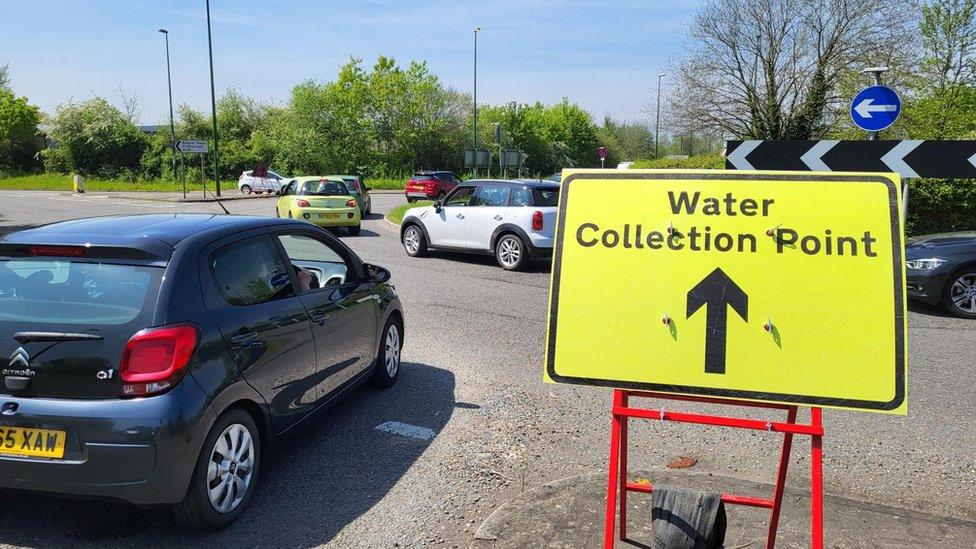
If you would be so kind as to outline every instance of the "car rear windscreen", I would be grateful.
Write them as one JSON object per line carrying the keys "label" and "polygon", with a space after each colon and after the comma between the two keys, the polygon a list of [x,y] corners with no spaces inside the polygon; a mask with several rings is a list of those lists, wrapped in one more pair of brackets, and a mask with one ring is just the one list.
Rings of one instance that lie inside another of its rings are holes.
{"label": "car rear windscreen", "polygon": [[534,206],[541,207],[554,207],[558,205],[559,191],[558,187],[533,188],[533,196]]}
{"label": "car rear windscreen", "polygon": [[0,322],[24,323],[25,329],[36,329],[44,324],[61,325],[89,325],[116,326],[130,323],[145,313],[149,315],[162,278],[163,269],[158,267],[112,264],[61,259],[15,259],[0,259]]}
{"label": "car rear windscreen", "polygon": [[435,178],[431,175],[425,174],[414,174],[411,178],[412,180],[419,181],[426,181],[434,179]]}

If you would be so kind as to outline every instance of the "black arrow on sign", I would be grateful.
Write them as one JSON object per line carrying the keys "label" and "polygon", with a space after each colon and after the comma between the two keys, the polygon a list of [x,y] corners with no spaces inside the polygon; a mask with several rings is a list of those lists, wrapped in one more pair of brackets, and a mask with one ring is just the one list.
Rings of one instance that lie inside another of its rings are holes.
{"label": "black arrow on sign", "polygon": [[716,268],[687,293],[687,307],[686,318],[689,318],[703,306],[707,305],[706,317],[705,352],[705,373],[724,374],[726,365],[727,320],[729,305],[744,321],[748,322],[748,295],[720,268]]}

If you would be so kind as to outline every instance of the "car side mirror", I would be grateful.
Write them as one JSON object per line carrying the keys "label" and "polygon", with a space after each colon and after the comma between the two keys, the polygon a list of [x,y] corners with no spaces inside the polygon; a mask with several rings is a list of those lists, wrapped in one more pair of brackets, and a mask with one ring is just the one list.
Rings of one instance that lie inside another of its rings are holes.
{"label": "car side mirror", "polygon": [[382,267],[371,264],[363,264],[368,282],[376,284],[384,283],[390,280],[392,275],[391,275],[390,271]]}
{"label": "car side mirror", "polygon": [[441,201],[436,201],[433,206],[436,213],[440,213],[443,209],[443,205]]}

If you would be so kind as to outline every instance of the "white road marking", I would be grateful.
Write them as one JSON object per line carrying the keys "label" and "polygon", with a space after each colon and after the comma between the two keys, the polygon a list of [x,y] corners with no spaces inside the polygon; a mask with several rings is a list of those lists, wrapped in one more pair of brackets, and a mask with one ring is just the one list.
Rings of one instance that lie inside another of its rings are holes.
{"label": "white road marking", "polygon": [[387,421],[376,426],[375,429],[377,430],[391,433],[406,437],[415,438],[423,440],[431,440],[436,434],[433,430],[426,428],[395,421]]}

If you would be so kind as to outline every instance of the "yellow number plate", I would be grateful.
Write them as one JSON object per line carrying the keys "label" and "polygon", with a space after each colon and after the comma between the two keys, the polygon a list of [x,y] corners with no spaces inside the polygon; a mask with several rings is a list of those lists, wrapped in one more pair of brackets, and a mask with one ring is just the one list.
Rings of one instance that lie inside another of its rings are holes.
{"label": "yellow number plate", "polygon": [[66,435],[65,431],[20,428],[14,427],[0,426],[0,455],[9,455],[53,458],[58,459],[63,458]]}
{"label": "yellow number plate", "polygon": [[337,219],[340,215],[337,213],[320,213],[319,216],[320,218],[333,219]]}

